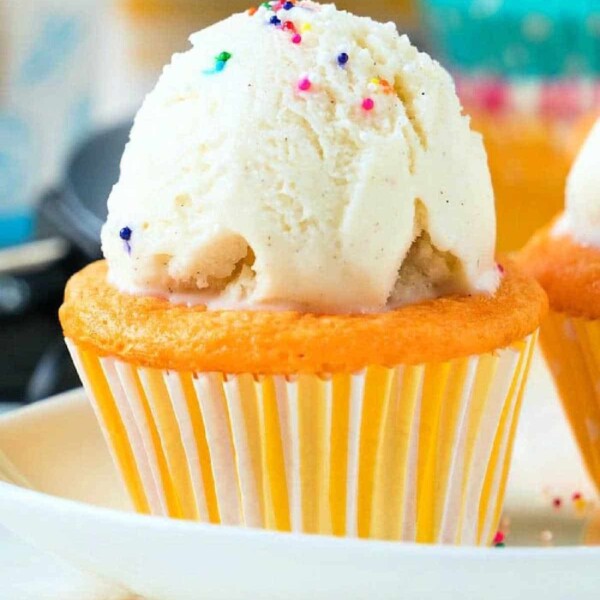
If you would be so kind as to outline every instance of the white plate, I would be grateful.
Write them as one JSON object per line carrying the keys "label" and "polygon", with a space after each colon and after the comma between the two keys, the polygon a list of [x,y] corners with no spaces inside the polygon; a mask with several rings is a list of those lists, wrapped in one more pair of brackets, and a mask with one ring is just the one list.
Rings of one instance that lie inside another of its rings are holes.
{"label": "white plate", "polygon": [[[132,515],[90,409],[80,391],[1,418],[0,422],[0,448],[37,492],[0,483],[0,523],[42,549],[49,550],[85,570],[101,576],[137,594],[156,600],[316,599],[391,598],[413,599],[446,598],[501,600],[523,598],[528,594],[550,600],[598,598],[600,587],[600,547],[514,548],[515,543],[537,543],[541,530],[549,529],[560,543],[575,543],[585,535],[592,539],[596,518],[590,510],[583,515],[574,509],[569,496],[576,490],[589,499],[592,493],[541,363],[537,360],[516,451],[507,511],[512,520],[508,548],[479,549],[438,547],[273,533],[205,525]],[[564,499],[561,510],[551,507],[554,494]]]}

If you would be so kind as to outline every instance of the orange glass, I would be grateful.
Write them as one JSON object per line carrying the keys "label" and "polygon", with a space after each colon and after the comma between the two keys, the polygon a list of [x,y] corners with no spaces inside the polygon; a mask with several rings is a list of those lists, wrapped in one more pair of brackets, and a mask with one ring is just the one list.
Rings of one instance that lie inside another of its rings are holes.
{"label": "orange glass", "polygon": [[495,193],[498,228],[498,252],[514,251],[522,247],[536,230],[549,222],[564,206],[566,178],[577,152],[596,118],[596,114],[569,121],[557,121],[553,119],[512,113],[501,115],[472,112],[473,128],[483,134]]}

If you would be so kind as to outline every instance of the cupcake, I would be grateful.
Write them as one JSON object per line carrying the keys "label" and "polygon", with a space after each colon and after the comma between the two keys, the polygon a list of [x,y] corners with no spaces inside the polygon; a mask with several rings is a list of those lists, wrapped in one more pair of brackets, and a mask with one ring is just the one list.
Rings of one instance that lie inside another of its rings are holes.
{"label": "cupcake", "polygon": [[519,255],[519,261],[523,268],[538,280],[548,294],[551,308],[549,317],[543,322],[540,336],[542,348],[553,375],[568,418],[589,472],[596,484],[600,487],[600,169],[600,123],[599,119],[584,145],[569,175],[566,193],[566,211],[553,224],[537,233]]}
{"label": "cupcake", "polygon": [[136,117],[102,234],[105,261],[89,265],[69,281],[60,316],[67,342],[136,510],[158,515],[275,530],[455,544],[486,544],[492,539],[500,512],[519,408],[534,340],[548,301],[539,285],[508,264],[500,269],[494,260],[495,222],[492,188],[481,138],[470,130],[449,75],[394,28],[314,2],[265,3],[192,36],[192,50],[175,56]]}
{"label": "cupcake", "polygon": [[473,127],[484,135],[497,203],[499,251],[519,250],[538,229],[563,210],[565,181],[574,158],[569,147],[573,133],[587,116],[598,109],[600,101],[600,4],[595,0],[580,0],[576,2],[546,2],[542,0],[423,0],[424,14],[432,45],[443,61],[456,76],[460,99],[473,119]]}

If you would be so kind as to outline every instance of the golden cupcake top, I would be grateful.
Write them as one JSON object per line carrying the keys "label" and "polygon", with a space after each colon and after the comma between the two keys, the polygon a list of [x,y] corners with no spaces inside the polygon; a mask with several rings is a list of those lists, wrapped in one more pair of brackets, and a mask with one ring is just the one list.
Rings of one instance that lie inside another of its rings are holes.
{"label": "golden cupcake top", "polygon": [[455,296],[408,305],[397,310],[368,315],[322,315],[285,311],[217,311],[173,304],[161,298],[123,294],[106,282],[107,265],[102,260],[87,267],[72,278],[68,285],[60,316],[65,336],[96,355],[117,357],[137,365],[178,371],[271,374],[354,372],[371,365],[388,366],[437,362],[494,351],[518,342],[536,330],[547,309],[547,297],[538,285],[508,264],[496,296]]}
{"label": "golden cupcake top", "polygon": [[537,279],[549,297],[550,306],[554,311],[561,312],[574,316],[596,319],[600,318],[600,249],[594,247],[581,245],[570,236],[565,234],[557,236],[550,226],[537,233],[515,259],[524,272]]}
{"label": "golden cupcake top", "polygon": [[537,279],[548,294],[551,308],[555,311],[592,319],[600,318],[600,119],[593,128],[576,159],[568,180],[566,192],[566,207],[564,213],[551,224],[536,234],[519,254],[517,261],[526,272]]}

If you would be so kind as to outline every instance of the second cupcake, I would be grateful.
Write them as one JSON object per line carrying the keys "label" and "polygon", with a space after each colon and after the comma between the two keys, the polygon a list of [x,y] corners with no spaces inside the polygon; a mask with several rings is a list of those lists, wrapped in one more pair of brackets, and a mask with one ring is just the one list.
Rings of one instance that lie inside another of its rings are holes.
{"label": "second cupcake", "polygon": [[598,121],[578,156],[568,180],[565,213],[555,222],[537,234],[520,254],[519,261],[523,268],[537,278],[549,296],[551,309],[550,317],[544,321],[541,331],[541,345],[556,382],[567,415],[590,474],[600,489],[600,121]]}

